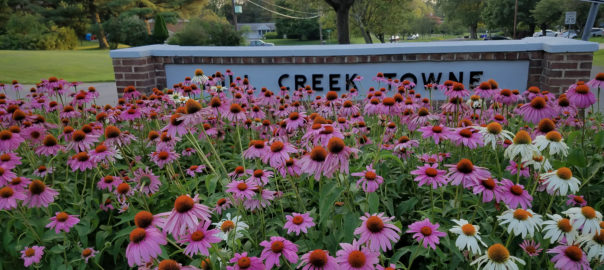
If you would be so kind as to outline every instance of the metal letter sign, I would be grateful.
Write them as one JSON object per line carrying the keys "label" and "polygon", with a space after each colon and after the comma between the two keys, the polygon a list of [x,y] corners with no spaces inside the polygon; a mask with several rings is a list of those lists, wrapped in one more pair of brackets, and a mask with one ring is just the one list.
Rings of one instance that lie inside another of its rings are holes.
{"label": "metal letter sign", "polygon": [[576,19],[577,15],[576,11],[570,11],[565,13],[565,25],[572,25],[576,24]]}

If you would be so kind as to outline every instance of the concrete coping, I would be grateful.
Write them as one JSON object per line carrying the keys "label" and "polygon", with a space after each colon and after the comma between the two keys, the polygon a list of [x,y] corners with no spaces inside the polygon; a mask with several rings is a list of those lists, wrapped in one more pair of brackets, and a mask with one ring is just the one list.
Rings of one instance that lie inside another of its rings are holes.
{"label": "concrete coping", "polygon": [[553,53],[569,53],[592,52],[599,50],[599,43],[556,37],[532,37],[519,40],[464,41],[415,42],[374,44],[330,45],[284,46],[259,47],[247,46],[189,46],[167,45],[152,45],[113,50],[109,53],[112,58],[137,58],[149,56],[168,56],[231,57],[278,57],[301,56],[333,56],[366,55],[410,54],[441,53],[507,52],[542,51]]}

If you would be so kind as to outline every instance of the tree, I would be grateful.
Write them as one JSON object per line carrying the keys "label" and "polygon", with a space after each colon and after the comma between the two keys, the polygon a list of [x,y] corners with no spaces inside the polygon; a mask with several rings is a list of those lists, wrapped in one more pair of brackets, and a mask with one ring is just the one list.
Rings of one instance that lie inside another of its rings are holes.
{"label": "tree", "polygon": [[350,9],[356,0],[323,0],[333,8],[336,13],[336,26],[338,34],[338,44],[350,44],[349,18]]}
{"label": "tree", "polygon": [[[492,32],[495,30],[502,30],[506,36],[512,36],[514,28],[514,12],[516,0],[487,0],[482,13],[482,18],[487,27]],[[539,0],[523,0],[518,2],[517,27],[517,37],[521,37],[530,35],[534,32],[536,24],[531,12],[535,7],[538,1]]]}
{"label": "tree", "polygon": [[372,32],[383,44],[385,41],[385,35],[397,33],[405,22],[402,18],[406,15],[405,10],[411,0],[356,0],[351,10],[351,15],[353,22],[359,29],[366,43],[372,43],[373,41],[371,36]]}
{"label": "tree", "polygon": [[563,8],[565,4],[565,0],[542,0],[536,4],[535,8],[531,11],[534,17],[536,22],[542,30],[544,36],[546,33],[546,29],[552,26],[560,24],[561,20],[563,16],[564,9]]}
{"label": "tree", "polygon": [[470,34],[471,39],[477,39],[478,24],[483,21],[481,19],[481,14],[484,4],[482,0],[439,0],[438,4],[442,11],[445,16],[445,20],[449,21],[453,20],[457,20],[461,22],[469,28]]}
{"label": "tree", "polygon": [[162,15],[161,14],[157,14],[155,18],[154,30],[153,31],[152,38],[155,43],[164,43],[165,40],[169,37],[169,33],[164,19]]}
{"label": "tree", "polygon": [[[290,18],[280,16],[276,16],[276,29],[279,36],[287,35],[288,38],[296,38],[300,40],[316,40],[320,38],[319,25],[319,19],[317,18],[308,19]],[[278,6],[283,8],[276,9],[281,13],[287,15],[298,17],[306,17],[311,16],[312,10],[308,10],[308,5],[298,5],[301,3],[290,2],[282,0],[281,1],[277,1],[275,7]],[[299,12],[292,12],[293,9]]]}

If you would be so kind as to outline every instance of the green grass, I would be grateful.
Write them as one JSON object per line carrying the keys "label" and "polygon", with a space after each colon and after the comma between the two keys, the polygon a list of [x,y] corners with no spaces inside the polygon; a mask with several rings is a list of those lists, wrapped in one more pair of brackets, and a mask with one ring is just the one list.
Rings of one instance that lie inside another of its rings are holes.
{"label": "green grass", "polygon": [[604,43],[604,37],[593,37],[589,38],[589,41],[600,43]]}
{"label": "green grass", "polygon": [[[51,76],[55,76],[70,81],[91,82],[114,81],[114,76],[112,62],[109,54],[109,50],[102,50],[98,49],[98,42],[94,41],[80,41],[79,45],[75,50],[53,51],[4,50],[0,50],[0,82],[6,83],[16,80],[23,84],[33,84],[38,82]],[[128,47],[121,44],[119,48]]]}
{"label": "green grass", "polygon": [[593,63],[594,66],[604,66],[604,50],[601,50],[594,52]]}
{"label": "green grass", "polygon": [[[317,45],[322,43],[318,40],[308,40],[286,39],[267,39],[263,42],[273,43],[276,45]],[[463,37],[464,36],[444,35],[433,35],[429,36],[422,36],[418,39],[414,40],[401,40],[398,42],[419,42],[434,41],[445,40]],[[364,38],[360,37],[351,37],[351,44],[365,44]],[[326,44],[337,44],[337,40],[333,36],[330,40],[326,40]],[[377,38],[373,37],[373,42],[376,43],[381,43]]]}

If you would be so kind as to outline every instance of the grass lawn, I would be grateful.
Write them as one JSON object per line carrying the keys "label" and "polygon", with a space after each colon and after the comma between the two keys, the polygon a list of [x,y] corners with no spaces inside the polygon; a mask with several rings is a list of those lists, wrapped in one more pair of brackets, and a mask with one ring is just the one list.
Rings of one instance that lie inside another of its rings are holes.
{"label": "grass lawn", "polygon": [[[308,40],[286,39],[266,39],[265,42],[272,43],[276,45],[317,45],[322,43],[318,40]],[[419,42],[434,41],[451,39],[455,38],[459,38],[459,36],[449,35],[434,35],[430,36],[423,36],[418,39],[414,40],[402,40],[398,42]],[[351,37],[351,44],[365,44],[364,38],[360,37]],[[326,40],[326,44],[337,44],[337,39],[334,37],[330,38],[332,39]],[[381,43],[377,38],[373,37],[373,42],[376,43]]]}
{"label": "grass lawn", "polygon": [[594,52],[593,65],[596,66],[604,66],[604,50],[601,50]]}
{"label": "grass lawn", "polygon": [[113,81],[114,77],[112,63],[108,50],[99,50],[97,42],[82,41],[75,50],[53,51],[4,50],[0,50],[0,82],[7,83],[16,80],[23,84],[33,84],[38,82],[51,76],[55,76],[69,81],[92,82]]}

